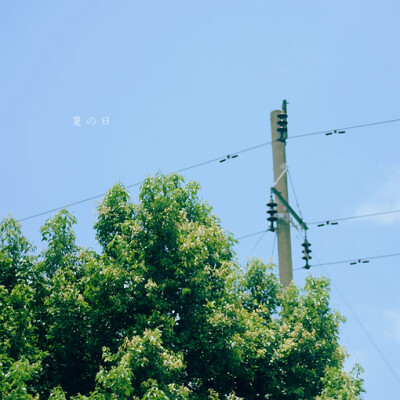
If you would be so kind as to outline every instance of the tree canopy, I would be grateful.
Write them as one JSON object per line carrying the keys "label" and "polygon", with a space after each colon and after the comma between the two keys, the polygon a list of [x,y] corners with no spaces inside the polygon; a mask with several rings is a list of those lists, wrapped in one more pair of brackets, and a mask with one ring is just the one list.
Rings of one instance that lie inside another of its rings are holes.
{"label": "tree canopy", "polygon": [[95,233],[102,250],[98,252],[77,246],[73,228],[77,220],[65,209],[47,221],[41,229],[45,250],[38,254],[22,233],[20,225],[10,217],[0,222],[0,397],[5,400],[64,399],[82,400],[213,399],[318,399],[359,399],[362,392],[361,368],[357,364],[351,372],[344,371],[345,350],[339,345],[339,325],[345,318],[329,307],[329,283],[327,279],[309,276],[303,289],[292,285],[286,289],[282,288],[270,266],[255,258],[242,268],[238,266],[233,249],[235,241],[232,235],[224,231],[209,205],[198,197],[199,185],[192,182],[185,184],[182,177],[175,174],[150,177],[143,183],[137,204],[133,203],[123,185],[115,185],[99,205]]}

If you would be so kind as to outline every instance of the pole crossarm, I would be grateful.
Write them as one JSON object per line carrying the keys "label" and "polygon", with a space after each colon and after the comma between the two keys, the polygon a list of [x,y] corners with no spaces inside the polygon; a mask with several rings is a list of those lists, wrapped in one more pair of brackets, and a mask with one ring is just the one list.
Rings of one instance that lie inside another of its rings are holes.
{"label": "pole crossarm", "polygon": [[271,187],[271,191],[277,196],[282,203],[292,216],[293,216],[303,229],[304,231],[308,230],[308,226],[306,224],[298,215],[293,209],[282,195],[275,187]]}

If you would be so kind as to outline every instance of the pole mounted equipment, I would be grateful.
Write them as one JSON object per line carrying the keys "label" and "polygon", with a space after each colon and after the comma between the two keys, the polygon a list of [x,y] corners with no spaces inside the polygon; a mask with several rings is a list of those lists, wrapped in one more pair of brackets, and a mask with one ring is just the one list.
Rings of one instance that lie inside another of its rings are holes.
{"label": "pole mounted equipment", "polygon": [[285,143],[288,135],[287,124],[288,124],[287,119],[288,115],[283,111],[277,114],[277,126],[278,124],[277,131],[278,131],[280,135],[278,139],[277,140]]}
{"label": "pole mounted equipment", "polygon": [[[287,180],[286,157],[287,119],[287,103],[284,99],[281,110],[272,111],[270,115],[271,129],[271,139],[273,158],[274,187],[280,194],[287,204],[288,202],[288,185]],[[277,217],[276,224],[276,229],[278,249],[278,258],[280,282],[285,287],[289,286],[293,278],[290,229],[290,221],[289,214],[284,204],[279,197],[275,194],[275,200],[277,204],[276,209],[277,213],[273,215]]]}
{"label": "pole mounted equipment", "polygon": [[277,203],[273,201],[272,195],[271,195],[269,203],[267,203],[268,208],[269,208],[267,212],[269,215],[270,216],[266,219],[270,222],[270,226],[268,230],[268,231],[275,232],[276,228],[274,224],[279,219],[276,217],[277,211],[275,208],[277,205]]}
{"label": "pole mounted equipment", "polygon": [[[271,189],[271,200],[267,205],[270,209],[266,212],[271,216],[267,219],[270,223],[269,231],[277,231],[278,255],[278,259],[280,280],[281,284],[285,287],[289,286],[293,279],[290,225],[291,215],[305,232],[309,229],[306,224],[290,205],[288,197],[287,167],[286,160],[286,139],[288,138],[287,117],[287,101],[283,99],[282,106],[282,110],[276,110],[271,112],[271,128],[274,178],[274,183]],[[308,262],[310,258],[309,253],[311,252],[309,243],[306,238],[302,246],[306,264],[305,268],[309,270],[310,266]],[[275,203],[272,199],[272,193],[275,197]]]}
{"label": "pole mounted equipment", "polygon": [[306,264],[303,268],[306,269],[310,269],[309,261],[312,257],[311,258],[310,253],[313,251],[310,249],[311,245],[308,241],[306,236],[305,239],[303,243],[302,244],[303,249],[302,251],[303,255],[302,259],[305,260]]}

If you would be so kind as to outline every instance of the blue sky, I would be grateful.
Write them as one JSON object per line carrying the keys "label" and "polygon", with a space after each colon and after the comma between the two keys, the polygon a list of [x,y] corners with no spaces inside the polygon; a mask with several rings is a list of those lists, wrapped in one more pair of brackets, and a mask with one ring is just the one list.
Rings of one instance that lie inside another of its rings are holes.
{"label": "blue sky", "polygon": [[[159,171],[169,172],[270,141],[269,113],[288,99],[289,136],[399,118],[400,60],[399,3],[394,1],[348,0],[274,2],[270,1],[93,1],[4,2],[0,18],[1,55],[0,72],[0,134],[2,181],[0,216],[10,213],[19,219],[105,192],[117,181],[129,185]],[[287,161],[304,219],[309,222],[400,209],[399,122],[350,130],[343,135],[319,135],[287,140]],[[393,398],[400,388],[384,359],[400,377],[400,257],[371,260],[369,264],[352,266],[344,264],[313,268],[310,273],[327,275],[333,280],[332,305],[349,319],[341,329],[342,342],[351,355],[348,365],[358,361],[365,369],[366,399]],[[215,162],[184,172],[185,179],[198,181],[202,187],[201,196],[213,206],[224,227],[238,237],[266,229],[266,209],[272,178],[272,147],[265,146],[223,163]],[[315,263],[399,253],[400,214],[381,217],[344,221],[336,226],[309,229]],[[80,245],[94,246],[95,200],[70,208],[78,219],[77,233]],[[273,233],[241,240],[236,249],[241,264],[253,255],[269,261],[273,246]],[[49,215],[27,220],[22,223],[25,235],[41,248],[39,229]],[[296,233],[292,231],[294,269],[302,266],[301,249]],[[296,284],[302,284],[307,272],[301,269],[294,274]],[[81,127],[73,126],[73,116],[81,116]],[[96,118],[96,125],[87,125],[88,118]],[[132,198],[136,199],[139,188],[132,188]],[[109,125],[102,125],[102,117],[109,117]],[[295,205],[293,191],[289,201]]]}

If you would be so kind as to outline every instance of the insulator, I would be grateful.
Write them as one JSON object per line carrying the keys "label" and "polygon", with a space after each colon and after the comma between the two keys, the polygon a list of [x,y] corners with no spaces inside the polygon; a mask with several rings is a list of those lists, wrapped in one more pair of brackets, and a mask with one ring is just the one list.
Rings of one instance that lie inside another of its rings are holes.
{"label": "insulator", "polygon": [[282,112],[283,113],[280,113],[276,116],[280,119],[285,119],[289,116],[287,114]]}
{"label": "insulator", "polygon": [[306,265],[305,268],[307,269],[309,268],[308,263],[309,260],[313,258],[309,255],[313,251],[310,249],[309,248],[311,245],[308,241],[306,237],[305,238],[303,244],[302,242],[302,247],[304,248],[302,251],[303,255],[302,259],[306,261]]}
{"label": "insulator", "polygon": [[223,159],[218,162],[222,163],[226,161],[226,158]]}
{"label": "insulator", "polygon": [[334,132],[329,132],[324,134],[327,136],[334,134],[332,133]]}
{"label": "insulator", "polygon": [[270,208],[275,208],[277,205],[277,203],[273,201],[273,199],[271,196],[269,203],[267,203],[267,206]]}
{"label": "insulator", "polygon": [[278,125],[283,126],[287,126],[288,122],[285,120],[278,120],[277,123]]}
{"label": "insulator", "polygon": [[344,134],[346,132],[344,131],[338,131],[339,134]]}
{"label": "insulator", "polygon": [[338,222],[332,222],[331,225],[338,225]]}
{"label": "insulator", "polygon": [[279,219],[277,217],[273,216],[269,217],[266,219],[271,222],[275,222]]}
{"label": "insulator", "polygon": [[231,156],[231,158],[237,158],[238,157],[237,153],[236,155]]}
{"label": "insulator", "polygon": [[317,227],[321,227],[326,225],[324,223],[323,222],[322,224],[318,224]]}

